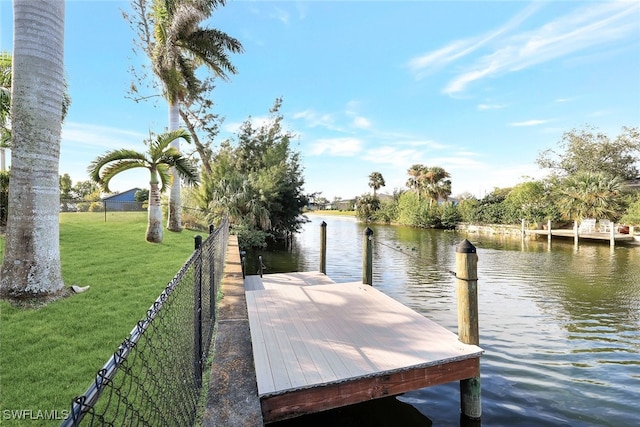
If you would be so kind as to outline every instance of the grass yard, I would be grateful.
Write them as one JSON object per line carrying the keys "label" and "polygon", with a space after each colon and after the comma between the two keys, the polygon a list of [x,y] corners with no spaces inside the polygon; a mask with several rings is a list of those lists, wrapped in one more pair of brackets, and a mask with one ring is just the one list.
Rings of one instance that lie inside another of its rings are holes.
{"label": "grass yard", "polygon": [[[91,286],[87,292],[56,301],[38,309],[17,308],[5,301],[0,301],[0,425],[25,425],[25,421],[8,420],[7,411],[29,410],[35,413],[68,410],[72,398],[85,392],[97,372],[131,331],[138,320],[144,318],[146,311],[192,253],[196,232],[185,230],[180,233],[164,232],[163,244],[150,244],[145,241],[146,212],[114,212],[108,214],[106,223],[104,213],[61,213],[60,218],[60,240],[62,269],[65,285]],[[27,425],[59,425],[60,421],[29,421]],[[4,247],[4,238],[1,238],[0,253]]]}

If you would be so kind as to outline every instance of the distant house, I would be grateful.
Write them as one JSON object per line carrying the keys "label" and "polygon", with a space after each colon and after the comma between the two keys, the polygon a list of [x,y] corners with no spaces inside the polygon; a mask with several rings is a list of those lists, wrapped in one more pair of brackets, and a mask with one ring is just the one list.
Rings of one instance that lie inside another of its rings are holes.
{"label": "distant house", "polygon": [[142,190],[139,188],[133,188],[126,191],[103,197],[102,200],[106,211],[137,211],[144,210],[143,206],[143,202],[139,202],[135,200],[135,196],[136,192]]}

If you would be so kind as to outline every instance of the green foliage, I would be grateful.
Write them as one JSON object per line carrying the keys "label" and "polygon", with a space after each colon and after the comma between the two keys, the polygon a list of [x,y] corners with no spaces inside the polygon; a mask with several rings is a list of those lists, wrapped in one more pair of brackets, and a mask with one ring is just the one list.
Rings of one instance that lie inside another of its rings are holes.
{"label": "green foliage", "polygon": [[516,185],[507,195],[504,201],[507,213],[505,220],[509,223],[517,223],[520,219],[524,219],[530,222],[539,223],[549,220],[558,220],[561,216],[554,199],[550,182],[540,181],[528,181]]}
{"label": "green foliage", "polygon": [[381,173],[379,172],[372,172],[369,176],[369,181],[368,185],[372,188],[374,192],[374,197],[376,194],[378,189],[385,186],[385,181]]}
{"label": "green foliage", "polygon": [[457,210],[460,216],[460,221],[467,223],[476,223],[480,222],[479,207],[480,209],[480,201],[474,197],[470,198],[466,198],[460,201],[457,206]]}
{"label": "green foliage", "polygon": [[457,223],[461,221],[461,215],[455,205],[451,202],[445,202],[441,207],[441,217],[440,221],[443,228],[448,229],[455,229]]}
{"label": "green foliage", "polygon": [[[444,211],[442,206],[437,204],[432,203],[432,200],[426,200],[422,199],[414,192],[404,192],[399,197],[397,208],[397,223],[403,225],[425,228],[443,228],[443,215]],[[452,214],[448,210],[447,215]]]}
{"label": "green foliage", "polygon": [[[169,233],[161,245],[150,245],[139,238],[146,225],[146,214],[142,212],[108,213],[107,223],[103,214],[83,213],[64,213],[60,215],[60,247],[63,278],[66,285],[91,286],[87,292],[58,300],[36,310],[15,307],[4,300],[0,301],[0,321],[4,326],[0,338],[0,378],[3,408],[41,408],[60,413],[68,408],[73,398],[84,393],[97,373],[140,319],[144,318],[148,309],[193,251],[195,233],[186,230],[181,233]],[[5,420],[2,425],[13,426],[25,425],[23,421],[14,422]],[[0,236],[0,254],[4,245],[4,238]],[[37,422],[26,425],[51,425]],[[71,363],[59,363],[64,360]]]}
{"label": "green foliage", "polygon": [[635,179],[640,174],[636,165],[640,158],[640,128],[622,127],[622,133],[612,140],[606,135],[589,126],[580,129],[574,129],[563,134],[562,140],[558,145],[559,150],[547,149],[540,154],[536,162],[540,167],[552,169],[555,174],[562,176],[570,176],[580,173],[594,173],[598,172],[624,179]]}
{"label": "green foliage", "polygon": [[436,202],[441,199],[445,200],[451,195],[451,181],[449,180],[450,174],[441,167],[428,167],[421,164],[414,164],[407,172],[410,177],[407,182],[406,186],[413,190],[420,196],[425,196],[433,202]]}
{"label": "green foliage", "polygon": [[304,219],[300,216],[308,203],[307,197],[302,193],[304,184],[303,171],[299,153],[291,149],[291,141],[295,135],[282,129],[282,116],[279,112],[282,103],[282,99],[276,99],[266,123],[255,129],[250,118],[243,123],[237,136],[237,145],[233,147],[230,140],[222,144],[211,165],[211,174],[203,174],[203,183],[199,196],[199,208],[211,211],[212,220],[224,216],[228,216],[235,229],[254,230],[257,236],[280,238],[299,230]]}
{"label": "green foliage", "polygon": [[378,210],[373,213],[372,221],[378,223],[382,223],[389,224],[396,221],[398,213],[398,205],[397,201],[393,200],[380,200]]}
{"label": "green foliage", "polygon": [[374,221],[376,213],[380,208],[380,201],[377,197],[367,193],[358,198],[356,205],[356,217],[360,220],[366,222],[370,222]]}
{"label": "green foliage", "polygon": [[149,190],[147,189],[139,189],[134,195],[134,200],[138,202],[144,202],[149,200]]}
{"label": "green foliage", "polygon": [[625,224],[636,226],[640,226],[640,194],[636,194],[635,201],[631,202],[626,213],[622,217],[620,220],[623,224]]}
{"label": "green foliage", "polygon": [[625,209],[624,203],[625,199],[622,190],[622,179],[600,172],[595,173],[587,172],[580,172],[562,180],[558,190],[558,207],[565,218],[573,220],[581,220],[585,218],[607,219],[616,220],[621,216]]}

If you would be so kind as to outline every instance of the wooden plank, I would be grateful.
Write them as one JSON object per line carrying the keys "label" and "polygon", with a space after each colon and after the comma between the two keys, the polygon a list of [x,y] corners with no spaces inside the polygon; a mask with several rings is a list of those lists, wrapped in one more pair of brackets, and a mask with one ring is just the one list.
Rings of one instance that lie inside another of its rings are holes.
{"label": "wooden plank", "polygon": [[266,289],[265,288],[262,279],[257,275],[247,275],[244,279],[244,287],[245,291],[262,290]]}
{"label": "wooden plank", "polygon": [[256,374],[256,379],[259,395],[261,390],[275,390],[275,386],[271,372],[269,357],[266,346],[265,337],[265,332],[262,328],[262,324],[259,316],[258,307],[255,296],[252,292],[246,292],[246,299],[252,344]]}
{"label": "wooden plank", "polygon": [[320,388],[305,389],[290,393],[261,398],[262,412],[265,423],[286,419],[383,397],[396,395],[417,389],[479,376],[480,375],[479,358],[472,358],[433,366],[417,367],[402,371],[363,378],[351,381],[331,384]]}
{"label": "wooden plank", "polygon": [[281,273],[264,275],[262,279],[265,289],[276,289],[285,286],[285,287],[292,286],[311,286],[331,284],[336,284],[333,280],[327,276],[319,272],[295,272],[293,273]]}
{"label": "wooden plank", "polygon": [[[261,362],[261,367],[256,364],[260,396],[282,393],[291,389],[315,386],[421,365],[435,365],[460,359],[478,357],[483,352],[480,348],[459,343],[456,335],[380,292],[366,285],[356,283],[319,286],[287,286],[276,289],[250,292],[252,303],[250,310],[258,310],[257,315],[250,316],[250,322],[261,322],[260,328],[256,327],[256,341],[261,344],[254,347],[255,359]],[[262,379],[272,375],[273,381]]]}

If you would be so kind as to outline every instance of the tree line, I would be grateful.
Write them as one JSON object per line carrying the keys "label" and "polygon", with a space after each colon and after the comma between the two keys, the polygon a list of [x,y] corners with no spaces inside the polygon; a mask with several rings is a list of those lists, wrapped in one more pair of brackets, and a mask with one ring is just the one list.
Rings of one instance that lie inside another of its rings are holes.
{"label": "tree line", "polygon": [[369,184],[374,190],[373,195],[365,194],[358,199],[356,214],[360,220],[432,228],[454,228],[458,222],[482,224],[519,224],[523,219],[533,224],[540,224],[549,221],[580,221],[586,218],[606,219],[630,225],[640,225],[640,189],[636,188],[640,179],[638,164],[640,160],[640,128],[623,127],[621,133],[613,139],[591,126],[565,131],[556,149],[548,149],[540,153],[536,161],[539,167],[549,172],[545,178],[539,180],[529,179],[512,187],[496,189],[479,199],[468,193],[450,199],[451,189],[450,175],[441,168],[415,165],[407,170],[409,177],[406,185],[408,189],[395,190],[392,197],[382,201],[375,195],[381,181],[384,187],[384,180],[378,172],[371,173]]}
{"label": "tree line", "polygon": [[[281,128],[280,98],[271,110],[271,122],[256,128],[249,117],[236,136],[214,147],[221,120],[215,112],[212,93],[217,79],[227,80],[236,70],[229,55],[244,51],[239,41],[223,32],[204,25],[217,8],[225,5],[225,0],[131,0],[131,11],[123,14],[137,36],[135,51],[146,56],[149,63],[138,69],[130,68],[133,79],[129,97],[137,103],[160,95],[166,100],[170,111],[170,122],[167,129],[151,133],[142,150],[115,149],[98,156],[87,168],[91,180],[103,191],[108,191],[112,177],[132,168],[146,168],[149,172],[149,212],[146,240],[155,243],[162,241],[163,215],[159,206],[163,190],[168,189],[167,229],[176,232],[183,230],[183,216],[195,217],[196,221],[214,222],[227,215],[233,219],[232,227],[248,245],[265,245],[269,239],[279,239],[297,230],[302,220],[299,216],[307,201],[301,190],[304,182],[299,154],[290,145],[293,134]],[[53,0],[46,3],[14,1],[14,43],[12,55],[3,53],[0,62],[2,89],[0,93],[1,149],[11,148],[11,170],[4,175],[8,179],[5,251],[0,272],[0,296],[9,299],[35,298],[46,299],[59,295],[64,287],[61,271],[58,221],[62,183],[58,174],[61,128],[69,103],[64,77],[64,0]],[[179,140],[193,144],[194,149],[182,150]],[[183,213],[184,206],[199,208]]]}

